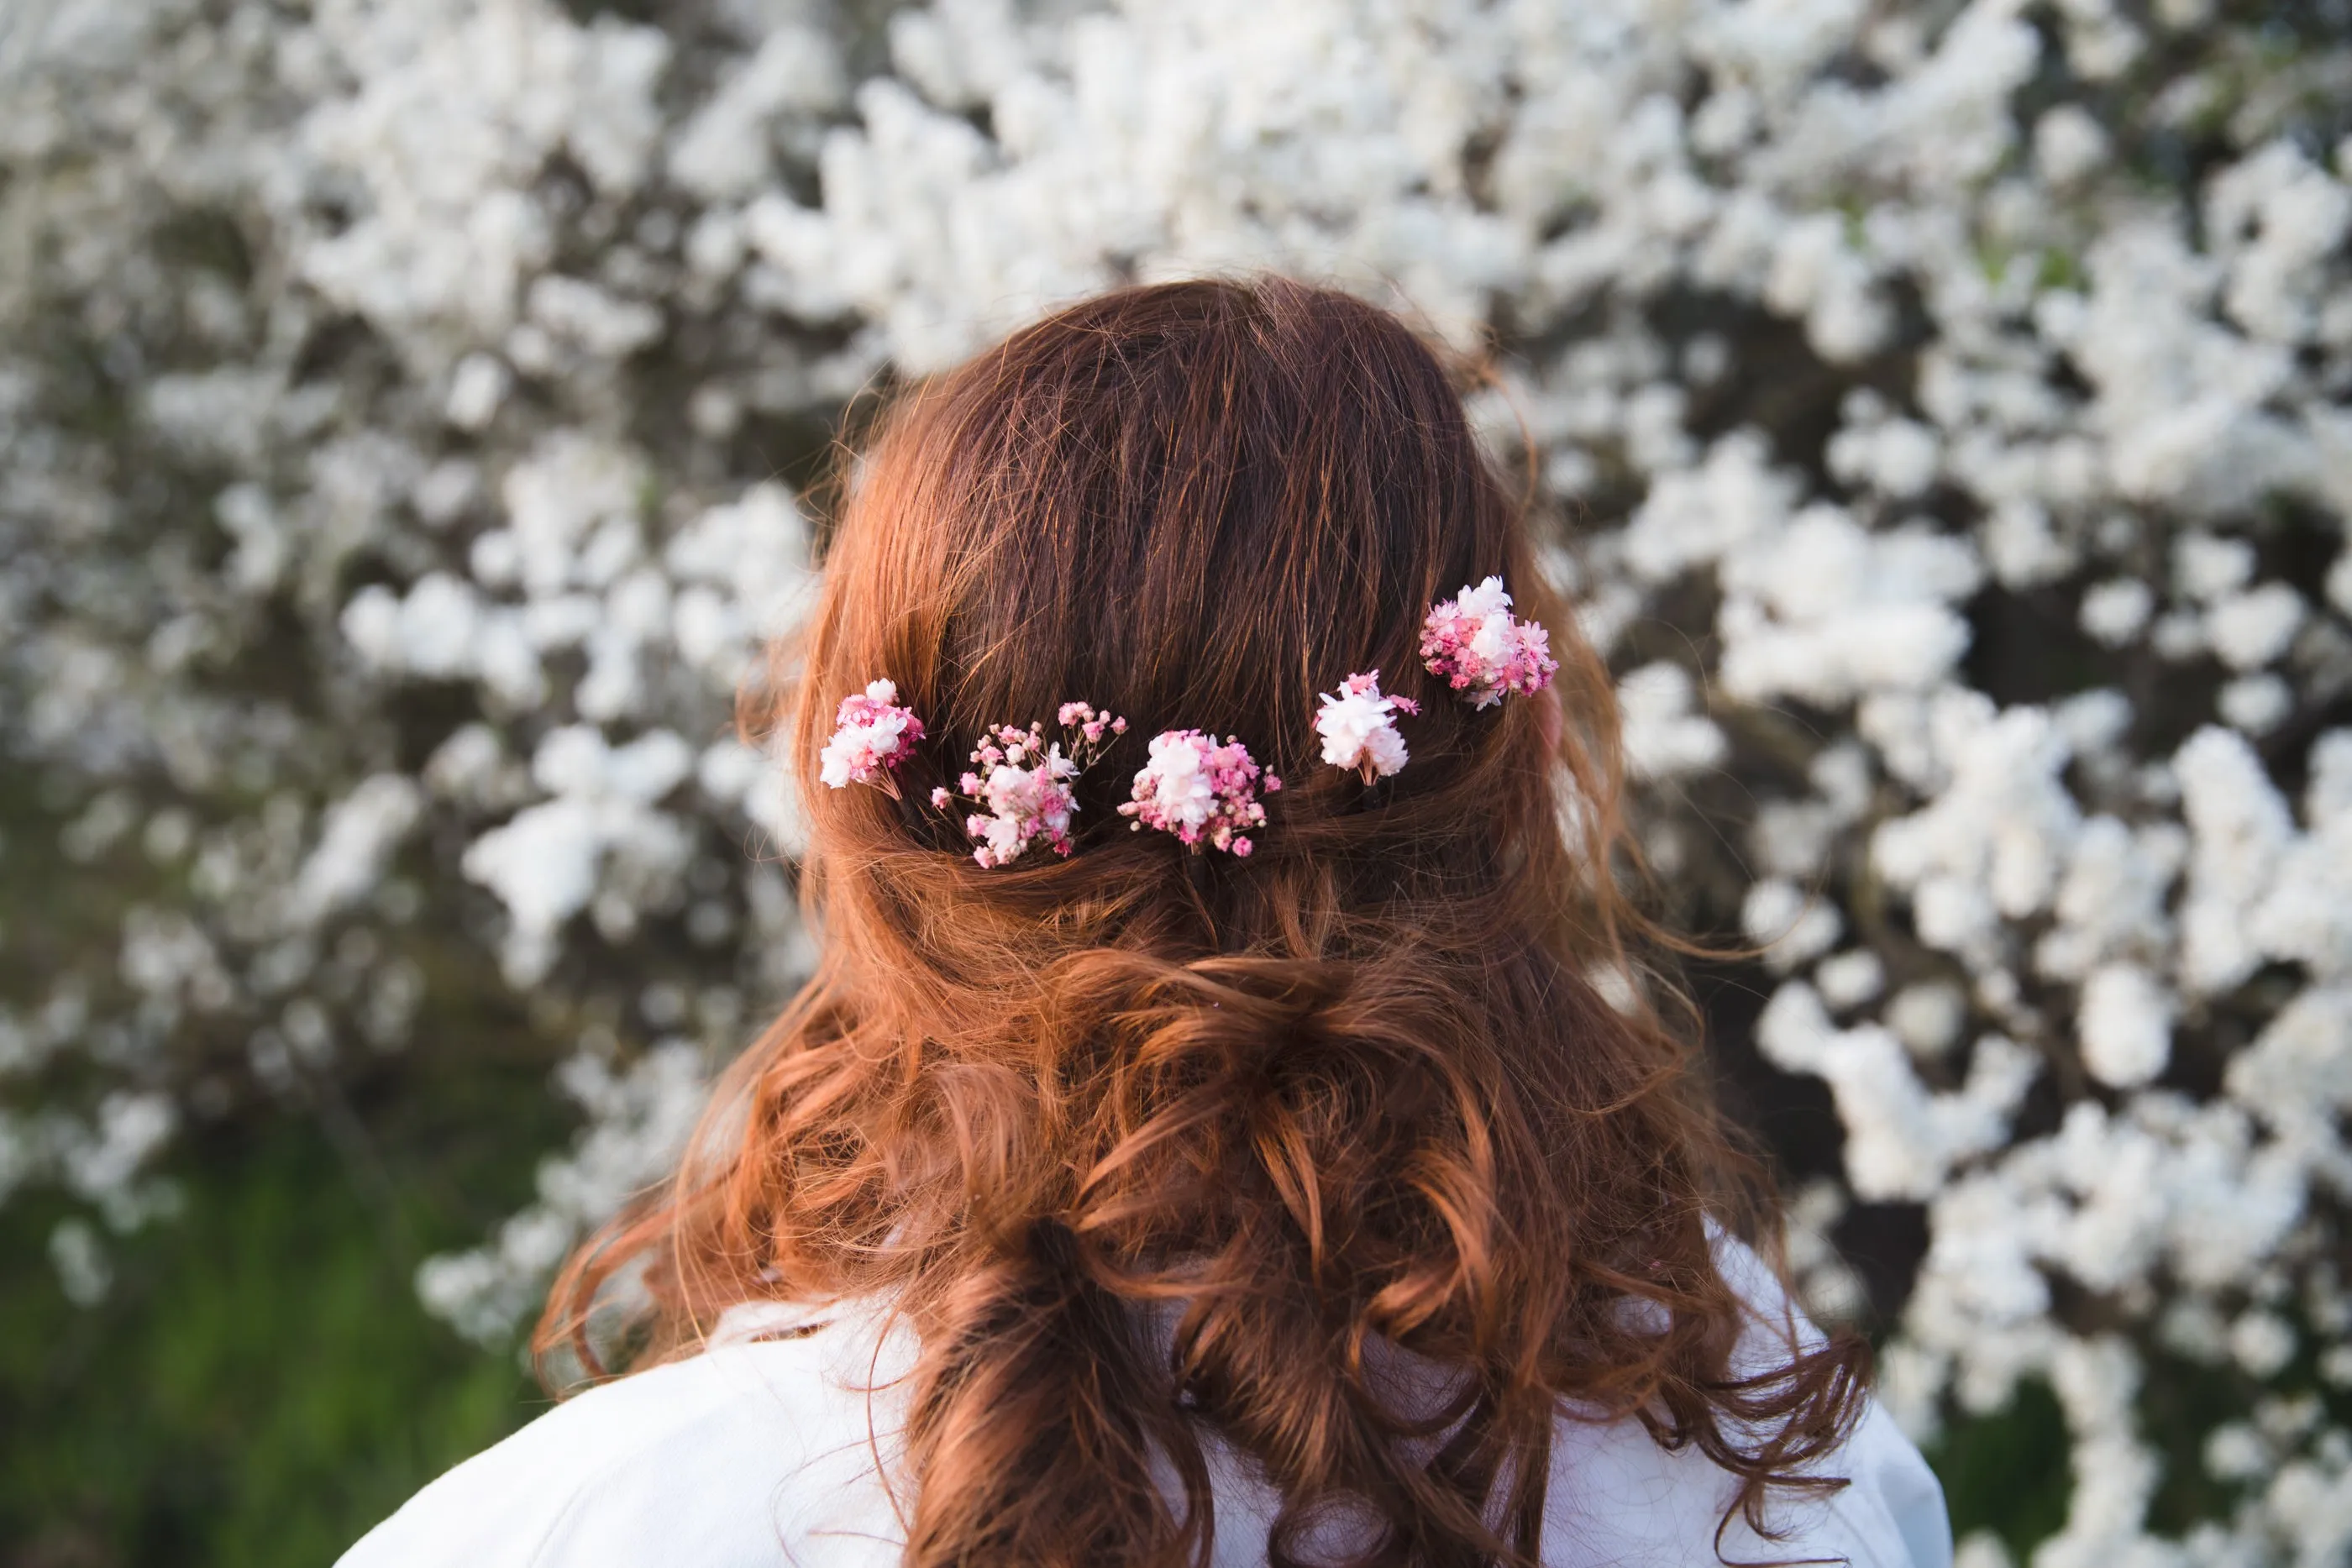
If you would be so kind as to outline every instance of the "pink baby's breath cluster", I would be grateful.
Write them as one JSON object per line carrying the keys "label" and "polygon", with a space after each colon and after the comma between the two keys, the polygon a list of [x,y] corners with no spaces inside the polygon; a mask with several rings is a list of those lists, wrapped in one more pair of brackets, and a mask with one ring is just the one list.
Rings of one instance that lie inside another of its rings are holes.
{"label": "pink baby's breath cluster", "polygon": [[1078,738],[1073,749],[1096,747],[1105,744],[1109,737],[1124,734],[1128,727],[1125,719],[1080,701],[1064,703],[1058,711],[1057,721],[1065,730],[1075,731]]}
{"label": "pink baby's breath cluster", "polygon": [[1133,820],[1136,831],[1147,827],[1167,831],[1195,852],[1206,845],[1246,858],[1255,848],[1245,831],[1265,822],[1265,811],[1256,797],[1262,788],[1267,794],[1282,789],[1280,778],[1263,770],[1235,737],[1221,741],[1199,730],[1165,731],[1150,739],[1148,764],[1134,776],[1131,800],[1118,810]]}
{"label": "pink baby's breath cluster", "polygon": [[1399,772],[1409,758],[1406,746],[1392,719],[1395,713],[1418,714],[1420,706],[1412,699],[1382,693],[1379,685],[1380,671],[1348,675],[1338,692],[1319,695],[1322,706],[1314,724],[1322,742],[1322,759],[1327,763],[1360,771],[1365,783]]}
{"label": "pink baby's breath cluster", "polygon": [[854,782],[877,786],[897,798],[899,792],[889,771],[906,759],[926,733],[919,717],[908,707],[898,706],[895,683],[880,678],[842,702],[836,713],[836,728],[821,753],[821,780],[830,788],[842,789]]}
{"label": "pink baby's breath cluster", "polygon": [[[1056,715],[1070,749],[1066,753],[1063,740],[1047,741],[1042,723],[1024,729],[1005,724],[990,730],[971,756],[971,767],[959,779],[961,797],[975,808],[965,819],[966,832],[977,844],[972,858],[982,868],[1007,865],[1041,841],[1057,855],[1068,856],[1074,848],[1070,823],[1078,808],[1072,783],[1108,737],[1126,732],[1126,720],[1081,702],[1064,703]],[[933,806],[945,810],[956,802],[959,794],[941,786],[931,793]]]}
{"label": "pink baby's breath cluster", "polygon": [[1549,652],[1548,633],[1540,624],[1511,616],[1512,599],[1498,576],[1489,576],[1475,587],[1466,587],[1454,599],[1438,602],[1425,618],[1420,649],[1427,668],[1482,710],[1510,694],[1531,695],[1548,686],[1559,666]]}

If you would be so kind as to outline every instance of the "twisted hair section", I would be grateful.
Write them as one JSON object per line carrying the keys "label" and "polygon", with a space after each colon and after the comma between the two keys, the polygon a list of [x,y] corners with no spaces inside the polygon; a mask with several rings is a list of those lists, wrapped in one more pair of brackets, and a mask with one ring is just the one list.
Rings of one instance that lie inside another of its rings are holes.
{"label": "twisted hair section", "polygon": [[[1212,1450],[1241,1455],[1280,1492],[1274,1563],[1530,1563],[1538,1559],[1557,1421],[1631,1416],[1733,1472],[1752,1524],[1776,1491],[1834,1486],[1812,1473],[1854,1417],[1862,1351],[1839,1340],[1757,1367],[1735,1351],[1748,1318],[1717,1264],[1710,1227],[1754,1224],[1756,1180],[1695,1071],[1693,1015],[1663,983],[1622,984],[1659,943],[1620,890],[1631,872],[1610,681],[1536,570],[1523,519],[1480,454],[1444,364],[1394,318],[1339,293],[1270,280],[1132,288],[1072,308],[900,399],[849,488],[813,622],[752,717],[783,735],[812,828],[801,893],[824,941],[816,974],[724,1080],[703,1137],[677,1176],[573,1258],[550,1301],[540,1346],[594,1360],[590,1312],[623,1275],[644,1281],[639,1362],[690,1352],[719,1309],[743,1298],[884,1298],[917,1333],[899,1488],[911,1565],[1205,1563],[1215,1534]],[[1128,715],[1132,727],[1080,780],[1076,852],[982,870],[929,795],[991,726],[1046,716],[1071,699]],[[1116,814],[1149,734],[1183,727],[1237,736],[1286,780],[1249,860],[1198,856]],[[1561,670],[1550,692],[1475,711],[1422,667],[1414,641],[1432,601],[1496,573],[1549,629]],[[887,675],[926,725],[898,793],[819,788],[814,765],[839,698]],[[1376,782],[1316,762],[1315,694],[1371,668],[1410,699],[1411,768]]]}

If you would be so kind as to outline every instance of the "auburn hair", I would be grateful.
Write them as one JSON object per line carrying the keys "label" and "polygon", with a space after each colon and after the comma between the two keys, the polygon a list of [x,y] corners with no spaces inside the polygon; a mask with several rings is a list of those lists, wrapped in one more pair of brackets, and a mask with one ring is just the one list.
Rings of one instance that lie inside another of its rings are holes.
{"label": "auburn hair", "polygon": [[[1523,513],[1482,454],[1446,364],[1397,319],[1349,295],[1274,278],[1130,287],[1068,308],[895,401],[845,486],[818,606],[752,717],[783,737],[810,829],[800,889],[823,946],[814,976],[724,1078],[702,1137],[677,1176],[579,1251],[556,1284],[537,1343],[600,1371],[590,1307],[635,1301],[635,1364],[691,1352],[719,1309],[744,1299],[887,1298],[917,1333],[903,1471],[909,1565],[1205,1563],[1215,1525],[1203,1437],[1247,1455],[1283,1498],[1271,1558],[1297,1562],[1334,1506],[1371,1521],[1358,1562],[1426,1565],[1537,1562],[1556,1420],[1636,1416],[1661,1445],[1693,1445],[1743,1482],[1735,1504],[1760,1530],[1770,1490],[1836,1486],[1810,1473],[1854,1419],[1864,1348],[1849,1339],[1801,1349],[1760,1372],[1732,1355],[1745,1320],[1711,1244],[1716,1225],[1755,1234],[1760,1182],[1695,1072],[1696,1015],[1643,956],[1658,946],[1633,907],[1612,685],[1537,569]],[[1046,719],[1076,698],[1127,716],[1131,727],[1080,779],[1076,852],[979,868],[958,812],[929,803],[990,727]],[[1236,736],[1285,781],[1250,858],[1192,852],[1116,814],[1151,735],[1178,727]],[[1494,573],[1549,627],[1560,669],[1551,693],[1476,711],[1422,667],[1416,637],[1431,603]],[[839,699],[887,676],[929,730],[891,793],[821,788],[814,767]],[[1318,761],[1317,694],[1368,670],[1422,708],[1402,721],[1411,765],[1376,784]],[[1397,1386],[1395,1350],[1446,1369],[1442,1396]]]}

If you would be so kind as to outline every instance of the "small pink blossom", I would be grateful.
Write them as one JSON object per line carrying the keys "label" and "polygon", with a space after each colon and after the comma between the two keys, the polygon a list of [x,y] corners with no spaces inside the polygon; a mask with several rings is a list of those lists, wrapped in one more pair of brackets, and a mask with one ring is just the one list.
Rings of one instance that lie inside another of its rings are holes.
{"label": "small pink blossom", "polygon": [[980,843],[972,857],[982,867],[1008,864],[1041,839],[1058,855],[1071,853],[1070,821],[1078,809],[1069,781],[1080,771],[1078,762],[1064,755],[1059,743],[1046,743],[1040,725],[1024,731],[1001,726],[974,755],[974,761],[986,763],[988,770],[973,796],[987,810],[967,818],[966,833]]}
{"label": "small pink blossom", "polygon": [[1438,602],[1425,618],[1420,650],[1428,669],[1482,710],[1508,694],[1531,695],[1547,687],[1559,666],[1549,652],[1548,633],[1540,624],[1511,616],[1512,600],[1498,576],[1489,576],[1475,587],[1465,587],[1455,599]]}
{"label": "small pink blossom", "polygon": [[1123,735],[1128,727],[1125,718],[1094,708],[1083,702],[1069,702],[1062,705],[1058,713],[1058,721],[1064,729],[1076,731],[1082,743],[1097,746],[1103,744],[1108,736]]}
{"label": "small pink blossom", "polygon": [[1397,773],[1408,759],[1407,747],[1392,719],[1395,713],[1417,714],[1419,706],[1411,699],[1381,693],[1378,670],[1347,676],[1339,692],[1320,695],[1321,708],[1314,723],[1323,743],[1322,758],[1326,763],[1359,770],[1365,783]]}
{"label": "small pink blossom", "polygon": [[[1125,720],[1081,703],[1066,703],[1056,715],[1070,745],[1066,754],[1062,740],[1048,741],[1042,723],[1024,730],[1006,724],[987,731],[970,757],[973,767],[959,779],[961,796],[976,808],[963,821],[967,835],[978,843],[972,858],[982,868],[1007,865],[1041,841],[1057,855],[1067,856],[1073,851],[1072,819],[1079,809],[1071,782],[1092,758],[1106,737],[1125,732]],[[933,805],[946,810],[958,797],[942,787],[932,793]]]}
{"label": "small pink blossom", "polygon": [[1266,813],[1256,797],[1261,788],[1269,794],[1282,788],[1278,776],[1263,771],[1236,737],[1221,742],[1197,729],[1162,732],[1150,741],[1149,762],[1135,775],[1131,800],[1118,808],[1121,814],[1133,818],[1135,831],[1149,827],[1170,832],[1195,852],[1205,845],[1247,857],[1255,846],[1243,831],[1264,824]]}
{"label": "small pink blossom", "polygon": [[863,693],[845,697],[836,712],[836,728],[821,753],[821,781],[837,789],[855,782],[875,785],[898,799],[899,791],[889,772],[912,754],[914,745],[924,737],[924,727],[910,708],[896,706],[897,693],[894,682],[882,678],[870,683]]}

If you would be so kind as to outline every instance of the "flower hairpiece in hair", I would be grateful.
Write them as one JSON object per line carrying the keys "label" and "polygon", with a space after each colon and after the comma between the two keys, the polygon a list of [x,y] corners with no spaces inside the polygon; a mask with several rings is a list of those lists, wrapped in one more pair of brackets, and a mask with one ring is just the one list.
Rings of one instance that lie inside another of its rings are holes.
{"label": "flower hairpiece in hair", "polygon": [[1322,759],[1327,763],[1358,770],[1366,784],[1398,772],[1408,759],[1407,748],[1392,720],[1394,713],[1418,714],[1418,703],[1380,691],[1379,670],[1349,675],[1337,693],[1320,694],[1322,706],[1314,722],[1322,741]]}
{"label": "flower hairpiece in hair", "polygon": [[906,759],[926,733],[919,717],[908,707],[897,706],[897,688],[889,679],[871,682],[863,692],[844,699],[836,713],[836,729],[821,752],[821,779],[829,787],[839,789],[853,782],[875,785],[898,799],[900,794],[889,771]]}
{"label": "flower hairpiece in hair", "polygon": [[1282,789],[1280,778],[1261,768],[1236,737],[1221,742],[1198,729],[1162,732],[1150,741],[1148,764],[1134,776],[1131,800],[1118,807],[1119,813],[1135,819],[1135,831],[1149,827],[1170,832],[1196,852],[1205,844],[1246,858],[1255,847],[1244,830],[1264,824],[1266,813],[1256,798],[1261,786],[1267,794]]}
{"label": "flower hairpiece in hair", "polygon": [[[1008,725],[991,729],[970,757],[972,766],[960,779],[961,796],[977,809],[965,819],[966,832],[979,844],[972,857],[982,868],[1009,864],[1041,839],[1059,856],[1072,853],[1071,820],[1078,809],[1071,783],[1109,736],[1125,733],[1126,720],[1081,703],[1066,703],[1056,716],[1071,746],[1066,755],[1060,741],[1047,742],[1042,723],[1024,730]],[[945,810],[959,797],[942,786],[932,792],[933,805]]]}
{"label": "flower hairpiece in hair", "polygon": [[1547,687],[1559,666],[1549,654],[1547,632],[1540,624],[1511,616],[1512,599],[1498,576],[1489,576],[1475,587],[1465,587],[1456,598],[1438,602],[1425,618],[1420,650],[1427,668],[1481,710],[1509,694],[1531,695]]}

